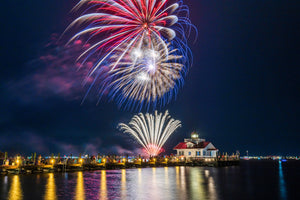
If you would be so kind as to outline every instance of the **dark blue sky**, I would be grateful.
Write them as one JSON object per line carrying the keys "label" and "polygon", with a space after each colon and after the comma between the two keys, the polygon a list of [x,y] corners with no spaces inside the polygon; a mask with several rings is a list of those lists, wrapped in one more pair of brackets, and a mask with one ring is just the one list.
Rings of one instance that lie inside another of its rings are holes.
{"label": "dark blue sky", "polygon": [[[300,97],[299,92],[300,18],[299,14],[300,6],[296,1],[291,2],[271,0],[259,1],[250,0],[240,1],[216,1],[188,0],[186,4],[190,5],[191,19],[198,29],[198,38],[195,44],[191,43],[194,57],[193,64],[185,80],[185,85],[180,91],[176,100],[159,111],[168,110],[173,117],[182,121],[183,125],[171,138],[165,146],[168,152],[180,141],[194,130],[198,131],[201,136],[212,142],[222,152],[234,152],[239,149],[243,155],[247,149],[250,154],[285,154],[300,155],[300,124]],[[1,58],[0,89],[0,151],[28,153],[35,151],[46,153],[54,152],[69,153],[121,152],[132,151],[139,146],[126,135],[121,134],[116,128],[118,122],[128,122],[135,113],[120,111],[114,103],[101,102],[97,105],[97,99],[91,99],[80,105],[85,91],[77,82],[76,66],[70,75],[60,68],[71,66],[72,60],[64,60],[60,47],[47,46],[54,33],[61,34],[74,17],[69,11],[77,1],[72,0],[32,1],[15,0],[1,3],[1,33],[0,54]],[[50,55],[59,62],[45,62],[42,58]],[[68,87],[60,88],[56,86],[58,82],[68,83]],[[70,52],[68,57],[73,58]]]}

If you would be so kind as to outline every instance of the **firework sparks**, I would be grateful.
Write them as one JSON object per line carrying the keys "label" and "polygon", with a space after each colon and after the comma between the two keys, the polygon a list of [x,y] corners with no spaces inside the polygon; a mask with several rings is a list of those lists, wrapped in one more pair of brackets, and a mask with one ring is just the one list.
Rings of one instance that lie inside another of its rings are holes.
{"label": "firework sparks", "polygon": [[[157,104],[163,105],[169,102],[177,93],[179,86],[183,84],[183,75],[185,74],[186,70],[184,63],[184,58],[177,49],[171,49],[170,44],[167,44],[168,50],[168,54],[166,54],[162,45],[159,43],[152,42],[155,44],[152,48],[148,48],[148,45],[137,46],[131,53],[124,55],[123,59],[119,61],[119,66],[110,72],[110,75],[103,81],[102,86],[103,90],[110,90],[109,96],[117,101],[119,105],[127,109],[134,107],[141,109],[144,105],[147,109],[152,102],[153,108]],[[120,58],[116,56],[112,58],[112,65]],[[120,47],[120,53],[124,51],[124,49]]]}
{"label": "firework sparks", "polygon": [[79,37],[89,35],[87,41],[93,44],[79,56],[79,59],[85,56],[88,57],[96,52],[102,55],[89,74],[91,75],[106,61],[122,47],[126,46],[123,54],[118,54],[119,58],[112,67],[113,70],[126,53],[133,52],[134,48],[147,39],[149,48],[153,47],[152,41],[159,42],[163,47],[166,55],[168,52],[167,41],[175,40],[173,45],[183,51],[187,51],[186,38],[185,33],[189,31],[192,26],[188,17],[188,8],[179,0],[171,5],[168,0],[141,0],[137,1],[133,0],[81,0],[74,8],[75,11],[85,6],[89,7],[85,11],[83,15],[74,20],[67,29],[75,26],[80,27],[81,31],[75,34],[70,40],[71,42]]}
{"label": "firework sparks", "polygon": [[154,115],[148,113],[144,115],[144,114],[140,113],[132,118],[128,125],[123,123],[119,123],[119,129],[125,133],[127,133],[133,136],[144,148],[147,152],[149,156],[157,156],[161,151],[163,146],[167,140],[174,132],[177,128],[181,127],[181,121],[171,118],[167,110],[164,114],[162,113],[158,114],[156,110]]}
{"label": "firework sparks", "polygon": [[77,27],[80,31],[75,34],[69,41],[71,42],[83,36],[82,41],[89,45],[77,59],[86,62],[91,56],[96,54],[97,59],[87,76],[86,80],[95,80],[91,83],[84,100],[95,83],[99,83],[99,100],[106,95],[110,101],[115,100],[119,106],[126,109],[133,109],[152,108],[161,107],[170,102],[171,99],[176,96],[179,88],[183,83],[183,78],[190,64],[191,52],[187,44],[187,35],[193,26],[188,17],[189,14],[188,7],[184,5],[182,0],[176,0],[172,1],[166,0],[81,0],[72,10],[78,10],[85,9],[82,15],[73,21],[67,29],[68,30],[72,27]]}

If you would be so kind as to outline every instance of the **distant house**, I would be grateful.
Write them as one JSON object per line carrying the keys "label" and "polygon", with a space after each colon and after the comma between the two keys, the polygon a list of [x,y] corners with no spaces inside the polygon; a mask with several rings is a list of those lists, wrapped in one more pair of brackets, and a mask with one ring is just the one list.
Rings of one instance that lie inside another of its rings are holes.
{"label": "distant house", "polygon": [[174,147],[175,148],[173,149],[177,151],[177,156],[182,156],[186,158],[212,158],[217,157],[217,154],[218,150],[211,142],[207,141],[204,139],[199,138],[199,135],[195,132],[194,131],[191,135],[191,138],[184,139],[184,142],[181,142]]}

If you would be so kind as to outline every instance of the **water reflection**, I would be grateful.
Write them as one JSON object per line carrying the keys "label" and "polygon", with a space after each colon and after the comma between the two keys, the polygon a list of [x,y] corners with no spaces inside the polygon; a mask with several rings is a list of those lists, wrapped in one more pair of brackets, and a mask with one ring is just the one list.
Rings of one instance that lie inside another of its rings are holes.
{"label": "water reflection", "polygon": [[[157,169],[154,166],[152,169],[152,182],[149,183],[152,184],[148,186],[151,187],[151,194],[154,200],[155,199],[159,199],[159,189],[161,188],[157,188],[157,182],[156,178],[157,172],[156,173]],[[147,182],[146,184],[148,184]]]}
{"label": "water reflection", "polygon": [[101,177],[100,192],[100,198],[101,200],[105,200],[108,199],[107,196],[107,181],[106,172],[107,171],[103,170],[101,172]]}
{"label": "water reflection", "polygon": [[[123,169],[119,171],[109,171],[103,170],[99,172],[77,172],[74,177],[75,185],[73,185],[75,191],[72,195],[72,199],[80,200],[89,199],[99,199],[103,200],[112,199],[168,199],[217,199],[216,184],[211,169],[206,169],[195,167],[182,167],[184,166],[171,168],[170,167],[158,168],[154,168],[130,170]],[[45,200],[56,200],[59,198],[57,188],[60,188],[60,181],[65,179],[64,175],[56,177],[54,173],[50,173],[45,176],[36,176],[35,179],[41,179],[40,183],[45,183],[43,195]],[[18,199],[22,199],[23,197],[20,180],[20,176],[15,175],[12,179],[9,194],[9,200]],[[67,189],[64,195],[70,197]],[[279,173],[283,176],[282,169]],[[46,177],[47,178],[45,182],[42,179]]]}
{"label": "water reflection", "polygon": [[280,160],[279,163],[279,188],[281,199],[287,199],[286,190],[286,186],[285,182],[284,177],[282,166],[282,162]]}
{"label": "water reflection", "polygon": [[211,169],[207,170],[208,169],[204,170],[203,168],[193,167],[185,168],[187,167],[175,167],[176,179],[176,187],[178,199],[200,199],[202,200],[207,199],[211,199],[213,200],[218,199],[215,182],[214,178],[211,173]]}
{"label": "water reflection", "polygon": [[23,198],[23,194],[21,186],[20,178],[19,175],[14,175],[12,179],[12,181],[9,193],[8,200],[22,200]]}
{"label": "water reflection", "polygon": [[48,177],[48,180],[46,186],[45,195],[44,199],[47,200],[55,200],[57,199],[56,190],[55,178],[53,173],[50,173]]}
{"label": "water reflection", "polygon": [[152,169],[152,175],[154,184],[156,181],[156,168],[154,166]]}
{"label": "water reflection", "polygon": [[179,166],[176,166],[175,168],[176,178],[176,182],[177,188],[179,185],[179,181],[180,183],[179,176],[180,178],[179,172],[180,168],[179,170]]}
{"label": "water reflection", "polygon": [[186,179],[185,175],[186,175],[185,171],[185,167],[181,166],[180,169],[180,176],[179,174],[180,178],[180,186],[181,190],[184,190],[185,192],[186,188]]}
{"label": "water reflection", "polygon": [[189,182],[191,190],[191,195],[192,199],[206,199],[206,195],[207,197],[206,191],[204,187],[204,179],[203,175],[199,169],[200,168],[190,168],[190,174],[189,178],[190,178]]}
{"label": "water reflection", "polygon": [[75,198],[77,200],[84,200],[85,198],[84,182],[83,176],[83,172],[78,172],[77,181],[76,189]]}
{"label": "water reflection", "polygon": [[121,199],[126,199],[127,194],[126,183],[126,170],[124,169],[122,169],[121,174]]}
{"label": "water reflection", "polygon": [[142,183],[142,169],[140,168],[138,168],[138,184],[141,185]]}
{"label": "water reflection", "polygon": [[179,199],[187,199],[186,190],[186,182],[185,178],[186,180],[185,173],[185,167],[181,166],[182,167],[176,167],[176,179],[177,191]]}
{"label": "water reflection", "polygon": [[[143,184],[142,169],[140,168],[136,169],[138,170],[137,175],[136,189],[137,191],[141,191],[145,188],[143,188]],[[138,193],[136,195],[136,199],[141,199],[143,196]],[[130,191],[129,191],[130,193],[132,192]]]}
{"label": "water reflection", "polygon": [[165,183],[166,187],[169,187],[169,167],[165,167],[164,170],[165,168]]}
{"label": "water reflection", "polygon": [[[31,199],[29,200],[42,199],[48,200],[67,199],[87,200],[128,199],[141,199],[145,200],[164,199],[184,200],[187,199],[214,200],[219,199],[244,199],[257,195],[257,199],[263,199],[262,197],[267,194],[272,199],[287,199],[291,196],[289,189],[288,177],[286,177],[287,163],[278,162],[275,166],[273,160],[264,168],[260,168],[261,164],[254,163],[248,168],[244,164],[239,168],[232,167],[227,169],[223,168],[193,167],[166,167],[112,170],[105,170],[89,172],[66,173],[66,176],[53,173],[37,175],[10,175],[0,179],[0,199],[14,200]],[[248,189],[248,182],[252,183],[253,191]],[[266,189],[261,187],[261,182],[270,187]],[[277,170],[269,170],[272,167]],[[248,174],[247,169],[251,171]],[[268,175],[266,179],[264,174]],[[253,176],[256,172],[257,176]]]}
{"label": "water reflection", "polygon": [[209,177],[208,182],[208,188],[210,199],[214,200],[218,199],[216,188],[215,182],[213,178],[214,177]]}
{"label": "water reflection", "polygon": [[[0,194],[3,193],[1,194],[3,194],[7,193],[8,189],[8,176],[4,176],[3,179],[1,176],[2,180],[0,178],[0,184],[1,188],[0,189]],[[1,180],[2,182],[4,184],[1,184]],[[1,199],[1,195],[0,196]]]}

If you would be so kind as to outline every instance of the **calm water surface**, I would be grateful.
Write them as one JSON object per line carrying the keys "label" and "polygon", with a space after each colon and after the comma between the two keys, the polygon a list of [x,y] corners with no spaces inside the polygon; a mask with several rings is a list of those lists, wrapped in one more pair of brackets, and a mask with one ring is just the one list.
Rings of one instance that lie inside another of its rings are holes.
{"label": "calm water surface", "polygon": [[202,200],[209,199],[226,199],[224,200],[240,199],[300,199],[300,161],[291,161],[280,163],[277,161],[241,161],[240,166],[226,167],[222,168],[202,167],[172,167],[114,170],[107,170],[88,172],[60,173],[54,173],[35,175],[18,175],[0,176],[0,199],[17,200],[26,199],[30,200],[43,199],[47,200],[68,199],[85,200],[104,199],[130,199],[145,200],[149,199],[154,200],[165,199],[198,199]]}

